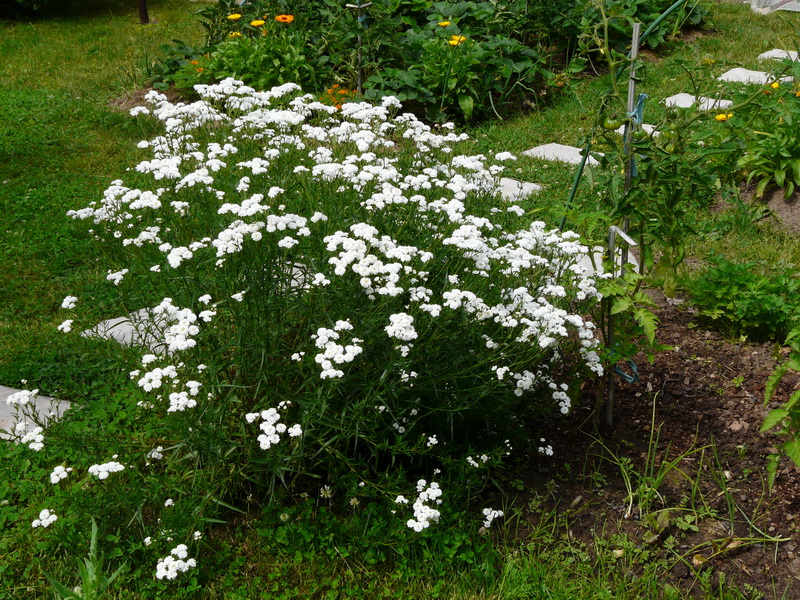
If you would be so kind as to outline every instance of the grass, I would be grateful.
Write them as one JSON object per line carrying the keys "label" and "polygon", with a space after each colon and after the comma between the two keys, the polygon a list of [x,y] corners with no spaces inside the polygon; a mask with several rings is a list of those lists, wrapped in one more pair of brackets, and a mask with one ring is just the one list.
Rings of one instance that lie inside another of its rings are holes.
{"label": "grass", "polygon": [[[47,392],[90,405],[126,393],[126,375],[118,371],[110,357],[120,349],[111,344],[66,341],[54,330],[62,297],[79,289],[101,300],[94,319],[118,316],[102,313],[103,297],[112,298],[90,241],[65,213],[101,195],[106,186],[136,160],[135,142],[151,133],[108,104],[142,86],[160,45],[176,38],[198,42],[202,32],[191,14],[196,5],[188,1],[149,1],[152,25],[140,26],[135,2],[94,1],[82,4],[81,12],[27,22],[0,22],[0,222],[4,234],[0,241],[0,384],[18,386],[23,378]],[[466,549],[453,550],[464,559],[455,570],[441,560],[395,562],[397,568],[379,568],[362,559],[371,552],[356,535],[332,547],[317,539],[304,556],[297,541],[281,545],[271,541],[276,526],[274,513],[252,514],[230,527],[221,527],[208,542],[215,551],[213,574],[196,597],[239,599],[304,597],[502,599],[524,598],[573,599],[683,598],[685,593],[663,583],[674,561],[634,543],[621,522],[608,515],[603,526],[615,533],[598,537],[591,549],[570,537],[570,525],[578,510],[557,510],[535,495],[523,513],[540,515],[532,524],[511,510],[495,546],[484,542],[470,565]],[[641,88],[651,96],[645,119],[652,122],[665,114],[657,101],[680,91],[692,91],[683,63],[698,65],[711,56],[719,61],[712,69],[716,75],[732,64],[758,69],[754,56],[773,47],[795,48],[798,17],[788,13],[753,19],[745,5],[713,4],[717,35],[703,35],[645,67]],[[588,134],[596,101],[609,85],[606,77],[581,79],[542,112],[473,129],[475,150],[487,153],[507,150],[517,154],[538,144],[554,141],[574,145]],[[690,253],[701,260],[708,251],[719,251],[733,259],[800,264],[800,251],[795,236],[742,218],[721,235],[719,223],[732,215],[700,215],[702,235],[693,240]],[[0,598],[42,598],[51,589],[40,572],[47,545],[31,536],[0,536],[0,553],[9,559],[0,569]],[[513,177],[546,185],[530,209],[531,215],[556,225],[563,212],[575,168],[520,157]],[[11,452],[0,472],[0,499],[14,486],[14,493],[24,496],[25,482],[40,478],[53,466],[22,461]],[[595,236],[597,209],[589,173],[568,217],[571,226]],[[171,598],[169,588],[142,590],[135,575],[148,576],[134,565],[121,576],[112,598]],[[75,555],[54,557],[46,567],[61,582],[75,581],[75,559],[84,556],[89,543],[74,532]],[[699,597],[736,599],[753,596],[697,571],[695,592]],[[111,572],[121,563],[113,532],[107,532],[101,545]],[[299,525],[297,535],[317,535],[312,528]],[[21,516],[5,511],[0,522]],[[590,466],[588,479],[598,475]],[[599,503],[580,510],[600,509]]]}

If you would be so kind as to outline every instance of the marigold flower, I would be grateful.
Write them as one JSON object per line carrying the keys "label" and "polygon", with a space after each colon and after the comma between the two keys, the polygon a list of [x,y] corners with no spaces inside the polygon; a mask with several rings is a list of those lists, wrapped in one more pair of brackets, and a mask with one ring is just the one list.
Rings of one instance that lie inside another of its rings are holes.
{"label": "marigold flower", "polygon": [[250,25],[254,27],[259,27],[264,25],[265,23],[265,21],[260,19],[256,20],[251,21]]}
{"label": "marigold flower", "polygon": [[455,46],[459,45],[468,39],[464,36],[458,35],[452,35],[448,42],[450,45]]}
{"label": "marigold flower", "polygon": [[275,20],[280,23],[292,23],[294,19],[294,15],[289,15],[283,14],[275,17]]}
{"label": "marigold flower", "polygon": [[229,20],[234,21],[239,20],[242,16],[242,15],[238,13],[233,13],[235,14],[228,15],[227,18]]}
{"label": "marigold flower", "polygon": [[724,113],[720,113],[715,116],[715,120],[720,121],[727,121],[729,117],[725,114]]}
{"label": "marigold flower", "polygon": [[446,27],[450,25],[452,23],[449,21],[443,21],[438,23],[438,25],[441,27]]}
{"label": "marigold flower", "polygon": [[772,83],[770,87],[774,89],[778,89],[780,87],[780,83],[777,81],[776,81]]}
{"label": "marigold flower", "polygon": [[239,32],[232,32],[227,36],[230,38],[235,38],[240,37],[243,35]]}

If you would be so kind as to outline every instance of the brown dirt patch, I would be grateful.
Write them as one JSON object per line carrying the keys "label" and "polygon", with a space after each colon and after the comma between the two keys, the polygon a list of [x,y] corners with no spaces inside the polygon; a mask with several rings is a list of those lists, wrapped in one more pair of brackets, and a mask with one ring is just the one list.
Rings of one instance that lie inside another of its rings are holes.
{"label": "brown dirt patch", "polygon": [[[146,87],[131,91],[119,97],[112,99],[106,105],[113,110],[121,112],[128,112],[133,108],[139,106],[146,106],[145,95],[154,89],[150,87]],[[166,91],[159,90],[159,93],[166,95],[168,100],[173,103],[181,100],[180,96],[171,89]]]}
{"label": "brown dirt patch", "polygon": [[[599,530],[607,534],[622,533],[671,567],[670,582],[694,597],[703,597],[697,577],[703,572],[716,582],[722,572],[728,582],[764,593],[768,597],[800,598],[800,471],[787,460],[782,463],[772,493],[766,490],[766,459],[780,441],[775,435],[758,433],[765,414],[800,387],[800,377],[789,374],[781,384],[772,407],[763,407],[764,386],[777,361],[785,356],[785,350],[770,344],[730,343],[717,334],[693,327],[695,312],[685,304],[669,302],[659,294],[659,341],[674,348],[657,355],[653,364],[638,356],[639,381],[631,385],[616,379],[614,428],[601,425],[598,437],[592,430],[590,414],[595,392],[587,389],[581,404],[566,421],[554,425],[549,441],[556,452],[552,459],[537,458],[526,481],[530,489],[554,489],[552,508],[570,520],[570,539],[581,541],[587,549],[598,548]],[[611,460],[612,456],[631,461],[633,473],[645,473],[649,456],[657,467],[678,458],[674,469],[660,482],[645,514],[639,514],[636,499],[631,507],[620,467]],[[652,522],[656,515],[670,509],[662,530]],[[650,449],[651,419],[655,424],[658,442]],[[694,523],[680,522],[687,514],[701,517]],[[527,518],[533,524],[538,517],[533,511]],[[786,540],[779,542],[763,541],[767,537]],[[563,465],[565,459],[574,461],[568,469]]]}

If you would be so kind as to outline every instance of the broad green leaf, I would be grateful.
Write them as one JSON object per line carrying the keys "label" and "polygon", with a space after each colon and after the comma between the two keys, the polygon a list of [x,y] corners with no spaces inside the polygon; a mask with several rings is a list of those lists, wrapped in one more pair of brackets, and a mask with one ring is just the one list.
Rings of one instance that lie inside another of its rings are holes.
{"label": "broad green leaf", "polygon": [[459,94],[458,99],[459,105],[467,120],[469,120],[472,116],[474,108],[474,101],[473,97],[463,94]]}
{"label": "broad green leaf", "polygon": [[755,191],[755,195],[758,199],[763,195],[766,188],[770,181],[770,177],[764,177],[758,183]]}

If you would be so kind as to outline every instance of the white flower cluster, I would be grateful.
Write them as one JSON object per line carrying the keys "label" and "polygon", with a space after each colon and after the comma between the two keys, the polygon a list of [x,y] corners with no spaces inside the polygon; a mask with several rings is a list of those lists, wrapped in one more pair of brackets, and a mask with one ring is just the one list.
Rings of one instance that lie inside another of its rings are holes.
{"label": "white flower cluster", "polygon": [[180,544],[172,549],[169,555],[159,560],[157,564],[156,575],[157,579],[163,579],[174,580],[180,573],[187,572],[188,570],[197,566],[195,558],[188,558],[188,547],[184,544]]}
{"label": "white flower cluster", "polygon": [[27,445],[31,449],[37,451],[41,450],[44,446],[43,441],[44,439],[42,427],[36,426],[29,430],[28,425],[26,421],[19,421],[14,428],[14,433],[17,443]]}
{"label": "white flower cluster", "polygon": [[111,473],[124,471],[125,466],[120,463],[115,461],[93,465],[89,467],[88,472],[102,480],[107,479]]}
{"label": "white flower cluster", "polygon": [[543,455],[548,456],[553,456],[554,452],[552,446],[552,445],[546,443],[545,438],[540,438],[540,444],[541,444],[538,448],[538,452]]}
{"label": "white flower cluster", "polygon": [[354,337],[349,344],[343,345],[337,343],[341,336],[340,332],[353,329],[352,324],[347,320],[338,320],[332,329],[320,327],[312,338],[315,342],[316,348],[323,350],[315,356],[315,361],[322,369],[320,376],[322,379],[331,378],[340,378],[344,376],[344,371],[333,366],[352,362],[364,349],[358,345],[362,340]]}
{"label": "white flower cluster", "polygon": [[76,304],[78,299],[77,297],[68,295],[62,300],[61,308],[70,310],[74,308]]}
{"label": "white flower cluster", "polygon": [[484,529],[489,529],[492,523],[496,518],[500,518],[504,516],[503,511],[491,509],[492,508],[485,508],[482,512],[485,518],[483,525]]}
{"label": "white flower cluster", "polygon": [[[412,505],[414,512],[414,518],[408,520],[406,524],[408,528],[412,529],[418,533],[429,527],[432,522],[438,522],[440,517],[440,511],[427,504],[441,505],[441,501],[442,492],[437,482],[428,483],[422,479],[417,482],[417,490],[418,494],[416,499]],[[396,503],[407,503],[407,500],[401,496],[398,496]]]}
{"label": "white flower cluster", "polygon": [[66,468],[63,466],[56,466],[50,475],[50,480],[53,485],[57,484],[62,480],[68,477],[68,474],[74,470],[70,467]]}
{"label": "white flower cluster", "polygon": [[39,514],[38,518],[32,522],[32,527],[35,528],[41,527],[42,528],[47,528],[57,520],[58,516],[54,513],[47,509],[43,509]]}
{"label": "white flower cluster", "polygon": [[258,427],[262,432],[257,439],[262,449],[267,450],[272,446],[280,442],[282,433],[292,437],[298,437],[302,435],[302,429],[299,424],[295,424],[290,427],[280,421],[281,415],[277,410],[287,408],[292,404],[288,401],[279,402],[278,408],[272,408],[259,412],[246,414],[245,418],[248,423],[252,423],[260,418],[261,422]]}
{"label": "white flower cluster", "polygon": [[198,317],[191,309],[185,308],[181,309],[173,305],[171,298],[164,298],[160,304],[151,310],[157,322],[167,325],[164,331],[164,342],[169,353],[185,350],[196,346],[196,341],[192,338],[199,333],[199,328],[196,324]]}
{"label": "white flower cluster", "polygon": [[[471,456],[467,456],[465,460],[468,464],[474,468],[478,468],[484,464],[486,464],[490,459],[486,454],[480,456],[477,460]],[[478,460],[482,461],[479,464]]]}
{"label": "white flower cluster", "polygon": [[7,404],[12,405],[17,405],[22,406],[34,401],[39,392],[38,388],[33,390],[21,390],[10,395],[6,399]]}

